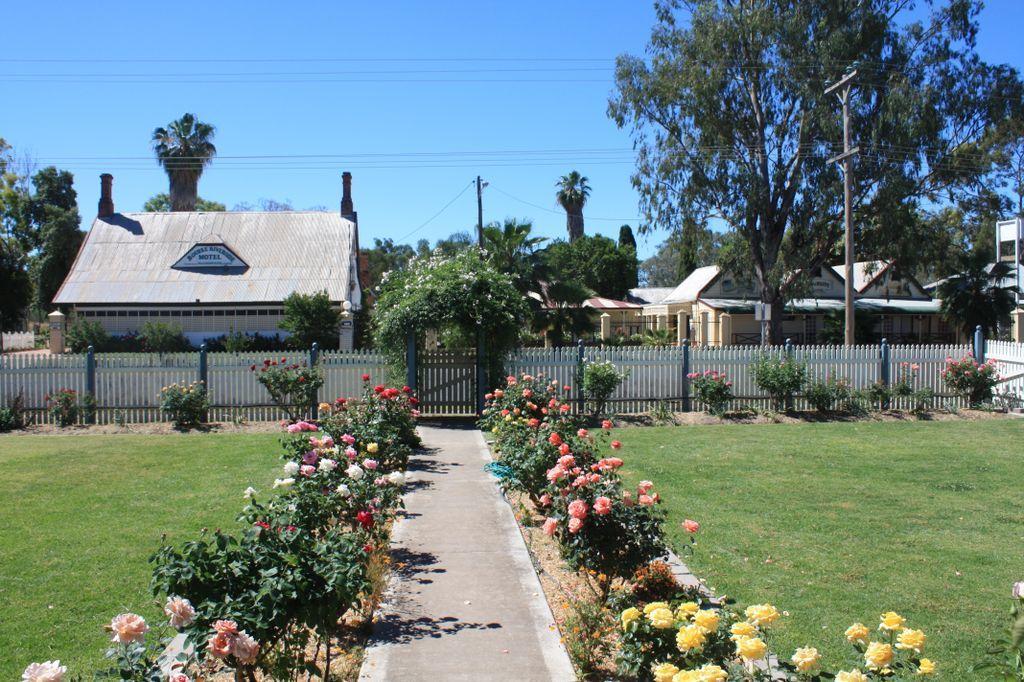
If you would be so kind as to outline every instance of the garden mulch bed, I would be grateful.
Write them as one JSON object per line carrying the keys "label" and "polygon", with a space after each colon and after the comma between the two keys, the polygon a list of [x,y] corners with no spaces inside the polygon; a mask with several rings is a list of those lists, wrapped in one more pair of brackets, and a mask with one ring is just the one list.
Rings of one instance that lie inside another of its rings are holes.
{"label": "garden mulch bed", "polygon": [[177,430],[168,422],[160,422],[119,425],[115,424],[80,425],[68,427],[61,427],[50,424],[32,424],[23,429],[11,431],[10,435],[110,435],[123,434],[146,435],[160,435],[175,434],[186,435],[194,433],[223,433],[236,434],[259,433],[281,433],[280,421],[257,422],[236,423],[228,422],[218,422],[206,424],[189,430]]}
{"label": "garden mulch bed", "polygon": [[1014,418],[1006,413],[989,410],[961,409],[955,412],[935,411],[919,415],[909,411],[891,410],[880,412],[873,412],[862,416],[842,413],[824,414],[814,411],[768,412],[749,410],[727,412],[725,416],[719,417],[706,412],[683,412],[673,413],[670,419],[665,421],[657,421],[649,415],[621,415],[614,418],[618,426],[649,426],[653,425],[666,426],[675,425],[684,426],[730,424],[777,424],[839,422],[906,422],[929,421],[972,421]]}

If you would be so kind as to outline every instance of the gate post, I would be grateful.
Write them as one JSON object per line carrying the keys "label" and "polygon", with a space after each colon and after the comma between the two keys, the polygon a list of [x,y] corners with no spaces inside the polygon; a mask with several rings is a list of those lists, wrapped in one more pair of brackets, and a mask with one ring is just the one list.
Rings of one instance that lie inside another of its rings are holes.
{"label": "gate post", "polygon": [[979,364],[983,364],[985,361],[985,355],[986,351],[985,344],[984,332],[981,325],[977,325],[974,333],[973,342],[973,347],[975,359]]}
{"label": "gate post", "polygon": [[690,391],[691,379],[689,378],[691,361],[690,354],[690,340],[685,338],[682,342],[683,361],[682,366],[682,386],[683,412],[690,412],[692,408],[691,405]]}
{"label": "gate post", "polygon": [[[209,399],[208,368],[207,350],[207,346],[205,342],[201,344],[199,351],[198,378],[206,394],[208,401]],[[209,414],[205,413],[203,418],[204,422],[209,421]]]}
{"label": "gate post", "polygon": [[476,355],[475,409],[477,417],[481,417],[483,413],[485,399],[484,396],[486,394],[488,385],[485,338],[481,327],[477,332]]}
{"label": "gate post", "polygon": [[414,393],[417,389],[417,356],[416,337],[415,332],[410,330],[407,336],[406,359],[407,370],[406,375],[406,383]]}
{"label": "gate post", "polygon": [[[891,384],[891,367],[890,348],[887,339],[883,338],[880,343],[880,382],[887,387]],[[889,409],[889,404],[888,399],[883,400],[882,409]]]}
{"label": "gate post", "polygon": [[96,381],[96,369],[94,347],[90,345],[87,350],[86,361],[86,394],[90,397],[93,402],[93,409],[87,412],[87,423],[94,424],[96,421],[96,413],[99,407],[95,405]]}
{"label": "gate post", "polygon": [[577,359],[576,376],[575,380],[577,393],[577,410],[580,415],[584,414],[585,410],[585,399],[583,387],[584,364],[585,358],[585,347],[582,339],[578,339],[577,346]]}

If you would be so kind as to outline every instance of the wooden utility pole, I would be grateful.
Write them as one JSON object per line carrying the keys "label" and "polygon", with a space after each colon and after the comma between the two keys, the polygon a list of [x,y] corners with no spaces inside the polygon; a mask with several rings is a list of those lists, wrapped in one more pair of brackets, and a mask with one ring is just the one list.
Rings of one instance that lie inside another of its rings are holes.
{"label": "wooden utility pole", "polygon": [[483,247],[483,219],[482,196],[482,190],[485,185],[482,180],[479,174],[476,178],[477,202],[478,216],[477,229],[478,243],[478,247],[482,249]]}
{"label": "wooden utility pole", "polygon": [[859,152],[859,147],[851,147],[851,134],[849,108],[849,99],[852,83],[858,72],[854,69],[849,72],[840,80],[825,90],[826,95],[835,92],[842,103],[844,135],[844,152],[830,159],[829,162],[842,162],[844,179],[845,265],[845,330],[844,341],[846,346],[855,345],[855,305],[854,264],[855,260],[852,218],[852,194],[853,188],[851,162],[852,157]]}

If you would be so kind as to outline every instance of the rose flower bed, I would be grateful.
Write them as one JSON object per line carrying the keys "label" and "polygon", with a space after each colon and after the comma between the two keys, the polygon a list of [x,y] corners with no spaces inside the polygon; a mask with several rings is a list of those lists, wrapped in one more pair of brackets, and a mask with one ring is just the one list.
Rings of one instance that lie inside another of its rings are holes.
{"label": "rose flower bed", "polygon": [[[363,397],[319,405],[320,420],[286,423],[282,440],[285,462],[273,494],[265,500],[252,487],[245,491],[246,504],[238,518],[242,526],[232,531],[218,529],[180,546],[161,546],[153,556],[152,592],[163,601],[167,621],[155,633],[139,614],[121,613],[110,622],[111,646],[107,654],[113,667],[99,675],[125,680],[189,682],[232,674],[236,680],[293,679],[301,672],[327,678],[338,639],[351,635],[349,626],[367,623],[385,578],[391,522],[400,506],[405,464],[418,439],[415,433],[415,401],[410,391],[371,385],[365,375]],[[57,660],[29,665],[22,680],[37,682],[61,682],[67,670]],[[161,669],[160,656],[178,633],[185,636],[171,664],[173,673]]]}
{"label": "rose flower bed", "polygon": [[[624,460],[605,450],[620,451],[620,442],[611,439],[612,422],[605,420],[598,434],[588,431],[562,398],[571,390],[537,376],[507,376],[506,385],[489,393],[480,426],[492,433],[496,462],[490,467],[511,499],[521,504],[520,520],[532,552],[544,568],[542,579],[562,630],[562,638],[581,678],[617,678],[679,682],[726,682],[730,680],[836,680],[840,682],[905,679],[934,673],[936,664],[923,656],[927,636],[893,612],[883,614],[876,634],[857,622],[844,633],[852,647],[851,666],[834,673],[823,670],[817,648],[801,646],[785,661],[770,657],[772,628],[785,614],[770,604],[752,604],[743,609],[725,599],[715,599],[704,589],[681,585],[661,558],[667,555],[661,497],[652,481],[643,481],[633,490],[618,476]],[[690,543],[681,549],[692,552],[700,524],[688,519],[682,524]]]}

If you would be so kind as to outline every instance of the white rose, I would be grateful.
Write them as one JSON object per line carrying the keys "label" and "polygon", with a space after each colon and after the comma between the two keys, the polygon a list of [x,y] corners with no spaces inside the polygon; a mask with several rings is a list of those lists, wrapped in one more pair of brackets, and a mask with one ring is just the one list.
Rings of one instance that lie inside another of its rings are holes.
{"label": "white rose", "polygon": [[287,478],[279,479],[275,479],[273,486],[273,488],[286,488],[290,486],[294,483],[294,478],[289,477]]}
{"label": "white rose", "polygon": [[328,458],[324,458],[319,461],[318,468],[320,472],[333,471],[337,466],[337,462],[334,460]]}
{"label": "white rose", "polygon": [[300,469],[300,466],[297,462],[291,461],[284,465],[283,470],[286,476],[293,476],[298,473]]}
{"label": "white rose", "polygon": [[389,473],[387,477],[389,482],[397,486],[402,486],[405,481],[405,477],[403,473],[397,471]]}
{"label": "white rose", "polygon": [[349,487],[345,484],[341,484],[336,488],[336,492],[345,497],[351,496],[351,491]]}
{"label": "white rose", "polygon": [[64,674],[67,672],[66,666],[61,666],[59,660],[55,660],[42,663],[33,663],[28,666],[23,673],[21,678],[23,682],[62,682]]}
{"label": "white rose", "polygon": [[359,480],[363,477],[364,473],[362,469],[358,465],[353,464],[346,469],[346,474],[351,478],[355,480]]}
{"label": "white rose", "polygon": [[251,499],[257,494],[257,490],[250,486],[246,488],[243,495],[244,499]]}

